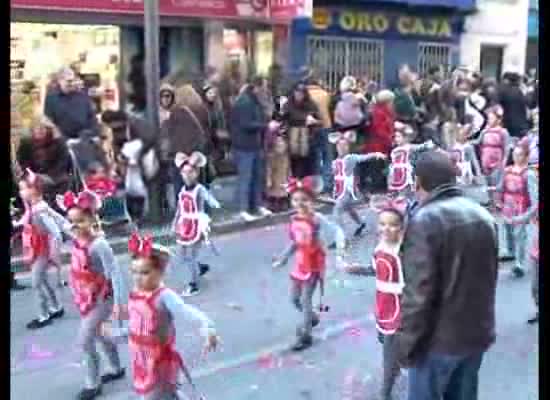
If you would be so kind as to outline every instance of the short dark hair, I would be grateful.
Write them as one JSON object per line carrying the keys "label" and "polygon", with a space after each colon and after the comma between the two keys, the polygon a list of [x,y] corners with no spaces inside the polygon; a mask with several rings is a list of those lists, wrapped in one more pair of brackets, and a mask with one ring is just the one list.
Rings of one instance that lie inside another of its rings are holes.
{"label": "short dark hair", "polygon": [[415,167],[415,174],[421,187],[426,191],[430,192],[443,185],[452,184],[456,183],[456,170],[449,156],[445,152],[434,150],[429,150],[419,154]]}
{"label": "short dark hair", "polygon": [[258,75],[254,76],[250,79],[250,85],[253,87],[262,87],[265,83],[267,80],[264,76]]}
{"label": "short dark hair", "polygon": [[101,119],[104,124],[109,124],[115,122],[126,122],[128,118],[128,117],[125,111],[121,110],[114,111],[112,110],[108,110],[102,113]]}

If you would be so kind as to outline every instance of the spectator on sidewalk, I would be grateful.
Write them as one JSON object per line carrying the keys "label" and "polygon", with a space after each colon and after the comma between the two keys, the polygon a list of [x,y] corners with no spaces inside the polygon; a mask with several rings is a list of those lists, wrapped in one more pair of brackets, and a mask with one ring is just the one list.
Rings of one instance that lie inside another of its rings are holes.
{"label": "spectator on sidewalk", "polygon": [[521,81],[520,76],[516,73],[511,73],[509,72],[504,74],[503,79],[503,83],[499,91],[499,96],[500,104],[503,109],[504,114],[503,124],[510,134],[511,137],[520,138],[526,134],[529,128],[527,112],[527,99],[520,87]]}
{"label": "spectator on sidewalk", "polygon": [[305,84],[299,83],[293,89],[289,97],[288,106],[288,111],[286,121],[288,125],[289,148],[291,164],[291,172],[293,177],[301,179],[307,176],[311,176],[318,175],[319,171],[318,158],[316,153],[317,149],[319,129],[322,125],[321,116],[318,108],[315,103],[311,98]]}
{"label": "spectator on sidewalk", "polygon": [[[389,157],[392,147],[394,131],[395,116],[393,108],[394,94],[388,90],[382,90],[376,96],[376,102],[372,108],[371,113],[371,122],[368,136],[363,146],[363,151],[365,154],[374,153],[381,153]],[[386,188],[386,179],[384,171],[387,162],[381,158],[367,161],[371,184],[370,191],[384,191]]]}
{"label": "spectator on sidewalk", "polygon": [[99,135],[98,123],[92,102],[88,95],[77,88],[77,79],[73,71],[68,67],[58,73],[58,81],[59,89],[53,91],[47,95],[45,102],[45,113],[60,130],[64,138],[69,139],[79,138],[81,131],[88,130],[94,132],[95,136]]}
{"label": "spectator on sidewalk", "polygon": [[246,222],[256,219],[253,214],[257,212],[264,216],[272,213],[261,205],[264,188],[265,171],[263,148],[263,137],[268,125],[267,113],[259,99],[265,91],[267,83],[266,79],[261,77],[255,77],[238,97],[232,109],[230,117],[230,129],[235,160],[237,165],[238,179],[237,197],[241,216]]}
{"label": "spectator on sidewalk", "polygon": [[23,171],[27,168],[38,174],[46,175],[53,183],[52,187],[48,187],[44,194],[46,200],[50,206],[55,206],[55,198],[56,194],[63,193],[69,189],[70,181],[71,159],[65,142],[56,126],[46,117],[40,116],[31,123],[30,130],[30,136],[22,138],[17,153],[17,160],[18,164]]}
{"label": "spectator on sidewalk", "polygon": [[474,201],[466,197],[456,185],[455,170],[450,160],[443,152],[429,151],[420,155],[416,165],[416,193],[420,204],[410,218],[401,249],[405,285],[401,300],[401,324],[396,335],[396,343],[399,365],[409,369],[409,399],[438,400],[476,400],[478,396],[478,373],[485,353],[495,340],[495,302],[498,271],[498,249],[496,223],[490,213]]}

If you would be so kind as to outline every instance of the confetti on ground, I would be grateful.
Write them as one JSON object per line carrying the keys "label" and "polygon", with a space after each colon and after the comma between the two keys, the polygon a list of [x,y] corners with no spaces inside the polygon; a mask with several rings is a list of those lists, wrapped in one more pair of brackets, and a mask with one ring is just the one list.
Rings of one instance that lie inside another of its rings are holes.
{"label": "confetti on ground", "polygon": [[231,309],[238,311],[243,311],[243,306],[236,303],[230,302],[225,304],[227,305],[226,306]]}

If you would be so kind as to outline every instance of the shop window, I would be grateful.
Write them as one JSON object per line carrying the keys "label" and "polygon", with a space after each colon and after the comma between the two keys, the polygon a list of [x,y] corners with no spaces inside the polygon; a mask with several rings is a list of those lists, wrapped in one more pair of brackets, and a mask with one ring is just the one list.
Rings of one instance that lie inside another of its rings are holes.
{"label": "shop window", "polygon": [[442,66],[445,72],[449,72],[451,68],[451,46],[435,43],[419,43],[418,48],[418,72],[421,76],[425,76],[430,68],[436,66]]}
{"label": "shop window", "polygon": [[367,39],[351,39],[347,37],[336,37],[308,36],[307,61],[308,66],[314,69],[326,87],[336,90],[341,79],[348,74],[359,78],[367,78],[380,84],[383,80],[383,58],[384,46],[383,41]]}

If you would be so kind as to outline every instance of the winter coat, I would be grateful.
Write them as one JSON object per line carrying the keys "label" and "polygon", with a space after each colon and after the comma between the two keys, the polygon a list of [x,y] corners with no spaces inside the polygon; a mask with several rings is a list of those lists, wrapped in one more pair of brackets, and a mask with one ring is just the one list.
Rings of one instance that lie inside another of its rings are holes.
{"label": "winter coat", "polygon": [[322,121],[322,128],[331,128],[330,103],[330,94],[320,86],[313,84],[306,87],[312,100],[316,105],[319,111],[320,116]]}
{"label": "winter coat", "polygon": [[406,283],[401,299],[401,324],[395,337],[399,363],[404,367],[416,366],[431,353],[466,356],[486,351],[495,340],[495,302],[498,273],[498,239],[496,222],[490,213],[474,201],[464,196],[461,190],[452,185],[443,185],[433,191],[413,212],[408,223],[401,249],[401,257],[404,268],[404,279]]}
{"label": "winter coat", "polygon": [[99,135],[98,123],[92,103],[88,95],[80,91],[71,92],[66,94],[60,91],[55,91],[46,97],[45,104],[45,113],[59,129],[65,138],[78,138],[80,133],[85,130],[93,131],[95,135]]}
{"label": "winter coat", "polygon": [[526,134],[529,127],[527,115],[527,100],[519,86],[513,85],[505,85],[500,88],[499,95],[499,100],[504,112],[503,123],[504,126],[509,132],[512,137],[522,137]]}
{"label": "winter coat", "polygon": [[393,111],[389,108],[387,104],[382,103],[378,103],[373,105],[371,112],[371,121],[369,133],[363,146],[363,150],[365,153],[380,152],[389,156],[392,146],[394,131],[395,115]]}
{"label": "winter coat", "polygon": [[238,97],[234,104],[230,114],[230,130],[233,149],[240,151],[259,151],[262,147],[263,136],[268,124],[268,116],[259,99],[253,93],[249,88],[242,93]]}

